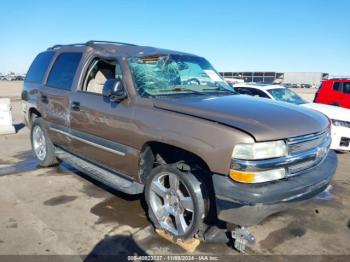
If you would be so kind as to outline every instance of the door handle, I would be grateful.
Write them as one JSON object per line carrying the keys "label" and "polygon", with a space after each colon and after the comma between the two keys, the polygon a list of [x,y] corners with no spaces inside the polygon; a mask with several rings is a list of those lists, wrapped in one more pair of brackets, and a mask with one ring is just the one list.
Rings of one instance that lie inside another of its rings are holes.
{"label": "door handle", "polygon": [[71,103],[71,109],[75,111],[80,111],[80,103],[79,102],[75,102],[75,101]]}
{"label": "door handle", "polygon": [[41,102],[45,104],[48,104],[48,97],[45,95],[41,95]]}

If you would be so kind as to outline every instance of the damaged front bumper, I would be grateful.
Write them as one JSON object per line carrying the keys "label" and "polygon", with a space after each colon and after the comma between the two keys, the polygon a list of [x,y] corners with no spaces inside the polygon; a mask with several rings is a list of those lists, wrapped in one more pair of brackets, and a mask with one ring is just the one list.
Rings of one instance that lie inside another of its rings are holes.
{"label": "damaged front bumper", "polygon": [[246,184],[234,182],[227,176],[213,174],[213,182],[216,198],[216,206],[218,219],[223,221],[242,226],[249,226],[257,224],[270,215],[286,209],[305,200],[312,198],[327,188],[335,172],[337,164],[337,155],[331,150],[325,159],[321,164],[305,173],[300,175],[287,178],[282,180],[260,184]]}

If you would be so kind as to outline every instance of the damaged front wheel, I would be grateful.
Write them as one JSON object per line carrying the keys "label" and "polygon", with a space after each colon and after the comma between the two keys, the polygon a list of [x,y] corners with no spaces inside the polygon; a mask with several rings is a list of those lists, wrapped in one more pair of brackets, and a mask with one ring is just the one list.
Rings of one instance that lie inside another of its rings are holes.
{"label": "damaged front wheel", "polygon": [[173,165],[162,165],[153,169],[147,178],[145,188],[145,196],[148,207],[149,216],[156,228],[162,229],[174,236],[175,238],[185,240],[191,238],[197,233],[203,222],[205,215],[204,200],[200,183],[194,175],[189,172],[182,172]]}

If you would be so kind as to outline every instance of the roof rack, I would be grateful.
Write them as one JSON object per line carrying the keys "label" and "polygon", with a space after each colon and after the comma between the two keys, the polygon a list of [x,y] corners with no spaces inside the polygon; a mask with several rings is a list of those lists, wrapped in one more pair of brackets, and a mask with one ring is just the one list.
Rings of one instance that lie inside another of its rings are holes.
{"label": "roof rack", "polygon": [[125,45],[133,46],[137,46],[137,45],[129,43],[120,42],[108,41],[95,40],[91,40],[87,42],[86,41],[86,45],[90,46],[94,44],[104,44],[102,43],[110,44]]}
{"label": "roof rack", "polygon": [[54,50],[61,48],[65,46],[85,46],[85,43],[76,43],[74,44],[68,44],[66,45],[58,44],[48,48],[47,51]]}
{"label": "roof rack", "polygon": [[137,45],[129,43],[120,42],[108,41],[95,40],[91,40],[84,43],[77,43],[64,45],[60,44],[58,44],[48,48],[47,50],[50,51],[50,50],[54,50],[67,46],[92,46],[95,44],[104,44],[102,43],[109,44],[125,45],[132,46],[137,46]]}

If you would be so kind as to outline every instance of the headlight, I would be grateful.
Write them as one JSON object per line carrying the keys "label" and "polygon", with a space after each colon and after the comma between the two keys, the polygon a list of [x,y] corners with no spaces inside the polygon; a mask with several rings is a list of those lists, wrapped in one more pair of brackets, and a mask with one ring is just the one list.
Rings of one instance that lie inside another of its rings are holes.
{"label": "headlight", "polygon": [[[245,160],[261,160],[274,158],[286,156],[288,155],[288,148],[285,142],[281,140],[277,141],[246,144],[237,144],[234,149],[232,155],[232,161]],[[261,171],[246,171],[231,169],[229,173],[230,178],[237,182],[246,183],[260,183],[282,179],[286,176],[286,172],[285,168],[274,169]]]}
{"label": "headlight", "polygon": [[350,128],[350,122],[343,121],[339,120],[336,120],[332,119],[332,124],[335,126],[341,126]]}
{"label": "headlight", "polygon": [[247,144],[237,144],[234,148],[232,156],[232,158],[237,159],[248,160],[252,160],[267,159],[285,156],[288,154],[288,149],[286,143],[281,140],[279,141],[266,142]]}

